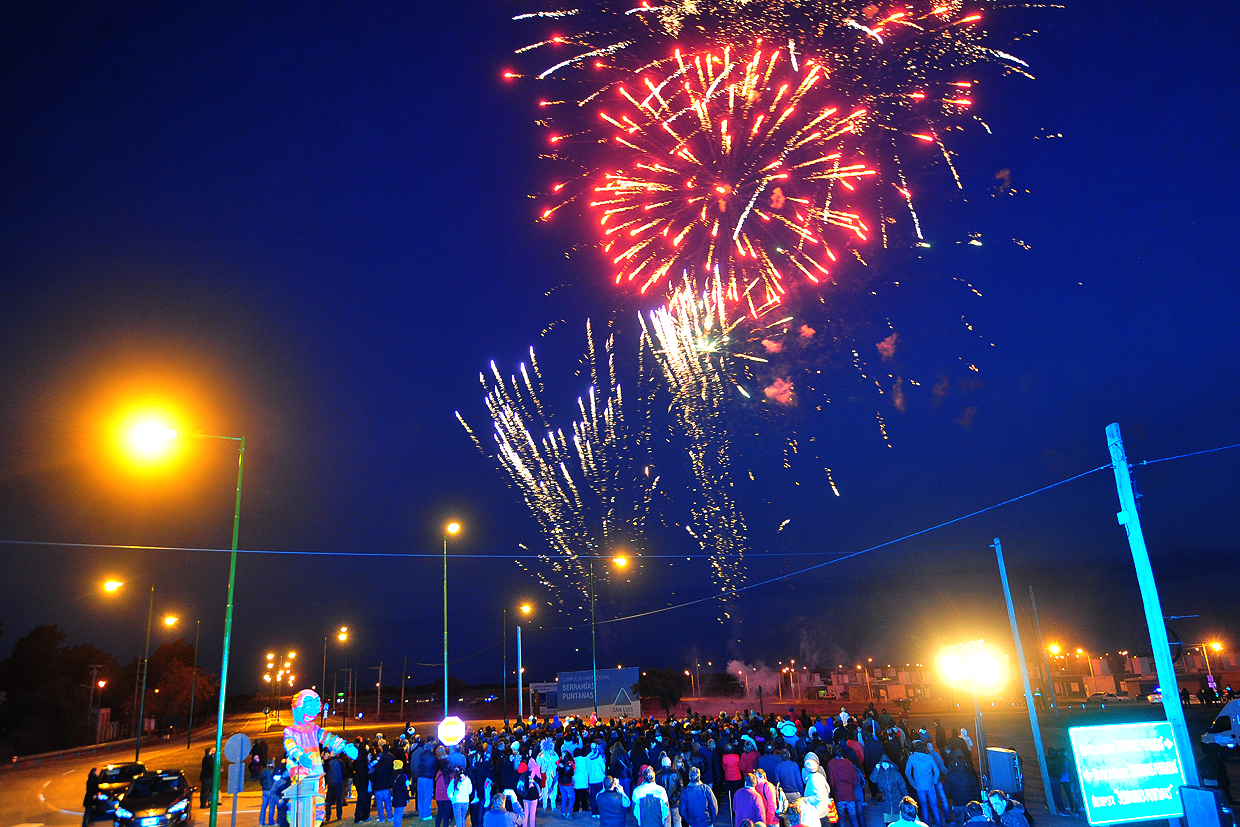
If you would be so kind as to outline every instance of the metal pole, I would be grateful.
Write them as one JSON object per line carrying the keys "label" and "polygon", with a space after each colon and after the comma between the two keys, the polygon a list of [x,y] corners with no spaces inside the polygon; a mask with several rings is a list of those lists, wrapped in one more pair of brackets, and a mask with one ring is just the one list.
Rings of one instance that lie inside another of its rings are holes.
{"label": "metal pole", "polygon": [[596,632],[595,597],[593,567],[593,560],[591,559],[589,565],[589,575],[591,622],[592,666],[593,674],[593,702],[594,712],[596,716],[598,711],[597,666]]}
{"label": "metal pole", "polygon": [[988,789],[989,781],[989,766],[986,748],[982,713],[978,697],[975,677],[971,679],[972,698],[975,714],[975,727],[976,743],[978,750],[978,766],[983,789]]}
{"label": "metal pole", "polygon": [[444,718],[448,717],[448,586],[447,563],[447,536],[445,533],[443,543],[443,659],[444,681],[443,693],[444,703]]}
{"label": "metal pole", "polygon": [[1215,682],[1209,662],[1207,648],[1207,644],[1202,644],[1200,648],[1205,659],[1205,663],[1207,668],[1207,674],[1209,679],[1208,684],[1213,690]]}
{"label": "metal pole", "polygon": [[701,691],[700,668],[700,662],[695,660],[695,666],[697,689],[697,700],[700,701],[701,699]]}
{"label": "metal pole", "polygon": [[238,470],[226,608],[224,640],[219,689],[219,699],[216,732],[216,738],[209,823],[209,827],[216,827],[217,822],[220,784],[221,764],[220,756],[222,751],[226,693],[230,651],[240,511],[246,438],[244,436],[237,439],[239,447]]}
{"label": "metal pole", "polygon": [[505,725],[509,724],[507,701],[507,673],[506,658],[507,654],[506,633],[506,607],[502,612],[502,638],[503,660],[502,692],[503,696],[503,717]]}
{"label": "metal pole", "polygon": [[[327,646],[328,639],[325,635],[323,646],[322,677],[322,681],[319,688],[321,694],[326,694],[326,668]],[[320,726],[326,726],[326,714],[328,703],[321,703]]]}
{"label": "metal pole", "polygon": [[1035,747],[1043,782],[1047,809],[1053,815],[1058,815],[1050,792],[1051,786],[1049,773],[1046,763],[1042,739],[1022,643],[1017,623],[1006,570],[1000,539],[995,537],[993,545],[995,550],[1015,646],[1016,655],[1019,663]]}
{"label": "metal pole", "polygon": [[1045,672],[1051,710],[1056,717],[1058,717],[1057,700],[1047,652],[1040,627],[1040,623],[1032,584],[1029,590],[1039,648]]}
{"label": "metal pole", "polygon": [[377,697],[376,720],[377,722],[381,714],[381,688],[382,682],[383,662],[381,661],[378,670]]}
{"label": "metal pole", "polygon": [[201,621],[196,619],[196,630],[194,659],[192,671],[191,698],[189,717],[189,724],[187,730],[187,750],[191,748],[192,740],[192,732],[194,720],[194,713],[196,693],[196,671],[200,638]]}
{"label": "metal pole", "polygon": [[153,609],[154,584],[150,589],[150,596],[148,610],[148,621],[146,631],[146,640],[143,664],[137,731],[135,745],[135,762],[139,761],[141,746],[144,717],[144,705],[147,680],[149,669],[149,649]]}
{"label": "metal pole", "polygon": [[1200,779],[1182,707],[1163,614],[1135,499],[1128,462],[1125,454],[1119,424],[1113,423],[1105,427],[1121,509],[1117,516],[1127,533],[1143,603],[1166,717],[1171,726],[1174,740],[1187,786],[1199,786]]}
{"label": "metal pole", "polygon": [[522,653],[521,628],[519,624],[516,627],[517,672],[518,708],[518,720],[523,721],[522,671]]}
{"label": "metal pole", "polygon": [[403,657],[401,684],[401,698],[400,717],[404,719],[405,713],[404,705],[405,703],[405,683],[407,675],[407,656]]}

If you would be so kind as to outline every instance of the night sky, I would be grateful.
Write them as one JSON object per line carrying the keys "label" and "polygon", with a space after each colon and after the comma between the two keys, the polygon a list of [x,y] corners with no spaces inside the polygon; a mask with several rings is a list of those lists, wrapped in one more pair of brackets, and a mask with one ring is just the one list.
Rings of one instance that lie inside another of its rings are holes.
{"label": "night sky", "polygon": [[[453,675],[499,682],[500,607],[532,599],[540,609],[526,638],[526,670],[536,679],[590,664],[588,625],[554,612],[532,576],[510,558],[541,542],[534,520],[452,416],[458,409],[480,433],[488,430],[477,374],[493,359],[508,373],[536,344],[554,407],[568,416],[589,380],[575,375],[586,317],[631,326],[640,303],[605,288],[606,273],[592,253],[566,258],[579,228],[534,223],[550,171],[536,160],[547,134],[533,124],[539,90],[500,79],[531,32],[509,19],[530,4],[228,4],[202,10],[152,3],[8,4],[0,28],[0,449],[1,656],[34,624],[58,623],[74,642],[94,642],[128,661],[141,650],[145,583],[156,584],[156,610],[202,619],[204,662],[218,664],[228,559],[223,553],[55,547],[38,542],[227,548],[237,459],[232,443],[184,440],[168,466],[136,471],[113,450],[116,415],[134,402],[169,405],[182,430],[248,437],[240,542],[244,549],[329,552],[314,556],[244,554],[239,563],[231,690],[252,688],[267,649],[298,648],[317,684],[323,635],[348,624],[350,665],[410,662],[414,680],[431,680],[439,658],[440,560],[348,555],[437,552],[448,519],[465,524],[454,552],[500,557],[451,562],[452,660]],[[1119,421],[1134,462],[1237,444],[1240,284],[1235,265],[1238,175],[1233,77],[1240,41],[1234,16],[1149,2],[1074,2],[1019,18],[1039,32],[1013,44],[995,27],[995,43],[1029,61],[1038,80],[987,78],[973,97],[994,132],[958,141],[964,198],[940,172],[920,178],[919,208],[932,248],[876,256],[875,266],[916,286],[895,309],[914,373],[925,383],[901,413],[842,369],[822,380],[832,410],[797,421],[823,458],[748,480],[745,469],[781,465],[737,460],[738,496],[750,525],[749,580],[762,580],[911,533],[1107,463],[1104,426]],[[1045,636],[1099,651],[1149,647],[1109,469],[1062,487],[898,545],[745,593],[725,623],[712,603],[599,627],[600,663],[687,668],[696,658],[815,662],[919,660],[960,639],[1002,640],[1007,628],[990,539],[1002,538],[1019,607],[1035,587]],[[1202,616],[1172,624],[1185,640],[1240,639],[1235,607],[1240,449],[1137,468],[1145,527],[1167,614]],[[647,562],[631,579],[600,588],[600,620],[708,596],[711,582],[691,540],[674,526],[654,533]],[[96,585],[110,575],[132,586],[107,599]],[[940,402],[928,392],[940,374],[952,379]],[[1003,169],[1017,195],[996,195]],[[872,337],[857,345],[879,367]],[[328,670],[344,664],[333,641]],[[980,367],[964,382],[961,358]]]}

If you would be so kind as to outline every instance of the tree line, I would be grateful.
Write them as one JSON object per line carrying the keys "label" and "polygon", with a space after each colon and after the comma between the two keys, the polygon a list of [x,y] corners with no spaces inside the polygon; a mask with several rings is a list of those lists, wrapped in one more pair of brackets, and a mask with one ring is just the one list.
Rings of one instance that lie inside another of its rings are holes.
{"label": "tree line", "polygon": [[[122,666],[114,656],[91,644],[65,645],[66,635],[55,624],[37,626],[16,642],[10,655],[0,663],[0,759],[92,744],[97,740],[90,709],[111,709],[111,721],[120,723],[119,737],[134,735],[139,702],[140,658]],[[147,675],[144,716],[155,721],[156,732],[185,728],[188,722],[192,689],[196,723],[213,713],[218,691],[218,678],[200,668],[194,673],[194,647],[180,639],[162,644],[151,653]]]}

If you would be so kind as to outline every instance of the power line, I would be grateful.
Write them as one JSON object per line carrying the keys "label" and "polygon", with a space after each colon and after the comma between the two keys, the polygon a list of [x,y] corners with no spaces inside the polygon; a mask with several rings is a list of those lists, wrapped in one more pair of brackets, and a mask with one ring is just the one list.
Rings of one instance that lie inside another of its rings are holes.
{"label": "power line", "polygon": [[[34,540],[0,539],[0,544],[68,548],[190,552],[199,553],[232,553],[230,548],[156,546],[103,543],[80,543]],[[354,552],[344,551],[237,549],[238,554],[363,557],[408,559],[442,559],[442,553],[396,552]],[[453,559],[508,560],[527,560],[546,559],[550,554],[479,554],[454,552],[448,556]],[[700,553],[684,553],[680,554],[650,554],[634,555],[634,559],[647,560],[670,559],[717,559],[719,555]],[[790,557],[839,555],[847,552],[814,551],[810,552],[749,552],[749,557]],[[579,559],[609,560],[617,555],[611,554],[578,555]],[[929,547],[915,550],[927,551],[971,549],[975,546],[962,547]]]}
{"label": "power line", "polygon": [[1149,465],[1172,460],[1192,457],[1231,449],[1240,448],[1240,443],[1235,444],[1178,455],[1152,460],[1144,460],[1135,464],[1139,466]]}

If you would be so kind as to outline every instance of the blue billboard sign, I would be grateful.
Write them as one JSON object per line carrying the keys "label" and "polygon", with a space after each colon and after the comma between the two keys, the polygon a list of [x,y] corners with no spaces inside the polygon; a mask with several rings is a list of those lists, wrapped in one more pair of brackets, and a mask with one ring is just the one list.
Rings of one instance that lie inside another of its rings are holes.
{"label": "blue billboard sign", "polygon": [[[635,688],[640,676],[640,670],[634,667],[619,669],[601,669],[597,671],[598,691],[598,711],[601,718],[641,717],[640,700]],[[589,716],[594,710],[594,671],[558,673],[556,692],[556,712],[562,716],[567,714]]]}
{"label": "blue billboard sign", "polygon": [[1180,788],[1186,783],[1169,721],[1156,721],[1113,725],[1072,727],[1069,733],[1089,823],[1095,825],[1177,818],[1183,815]]}

